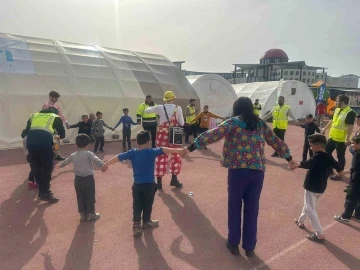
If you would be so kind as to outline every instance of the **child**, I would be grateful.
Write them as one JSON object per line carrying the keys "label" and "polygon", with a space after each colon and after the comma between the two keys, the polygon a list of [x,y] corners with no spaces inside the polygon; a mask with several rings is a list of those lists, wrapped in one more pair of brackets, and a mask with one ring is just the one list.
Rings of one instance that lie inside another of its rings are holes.
{"label": "child", "polygon": [[[209,129],[210,121],[211,118],[221,119],[224,120],[224,118],[220,116],[218,116],[208,111],[209,108],[207,104],[203,107],[203,111],[201,112],[192,120],[190,124],[192,124],[199,120],[200,120],[200,124],[199,131],[200,134],[208,130]],[[207,147],[204,147],[204,149],[207,149]]]}
{"label": "child", "polygon": [[[29,153],[27,147],[27,141],[26,130],[23,130],[21,136],[23,139],[23,149],[24,153],[26,156],[27,161],[30,165],[30,160]],[[30,169],[28,181],[28,189],[33,189],[38,187],[37,183],[35,181],[34,175],[31,168],[31,164],[30,167]]]}
{"label": "child", "polygon": [[115,125],[114,129],[116,129],[122,122],[123,126],[123,132],[122,130],[123,138],[123,151],[126,152],[126,141],[128,145],[128,150],[131,150],[131,125],[137,125],[137,123],[133,122],[132,118],[129,116],[128,115],[129,111],[128,108],[124,108],[123,111],[124,115],[120,118],[119,122]]}
{"label": "child", "polygon": [[77,124],[71,125],[70,124],[69,129],[72,128],[78,128],[78,134],[85,134],[89,136],[90,138],[91,134],[92,122],[89,121],[89,116],[87,115],[82,115],[82,121],[78,122]]}
{"label": "child", "polygon": [[350,182],[346,197],[345,204],[345,208],[344,212],[340,215],[334,216],[335,220],[344,223],[349,223],[352,216],[354,212],[353,218],[360,221],[360,136],[355,136],[352,140],[354,153],[352,161],[351,169],[344,172],[346,173],[350,173]]}
{"label": "child", "polygon": [[[89,114],[89,119],[90,117],[89,122],[89,123],[91,126],[92,128],[93,121],[96,119],[95,114]],[[92,133],[90,137],[91,138],[91,142],[94,142],[95,140],[94,136],[93,135]]]}
{"label": "child", "polygon": [[313,116],[312,114],[308,114],[306,117],[306,122],[304,125],[300,125],[301,127],[305,129],[305,137],[303,149],[303,156],[302,161],[306,161],[307,159],[307,153],[309,152],[310,159],[313,155],[313,152],[311,151],[309,143],[308,136],[314,134],[315,132],[320,133],[320,129],[318,127],[313,121]]}
{"label": "child", "polygon": [[[182,155],[185,153],[183,149],[163,148],[151,148],[150,141],[150,133],[147,131],[142,131],[137,134],[137,139],[138,149],[133,149],[125,153],[122,153],[112,158],[104,164],[105,167],[120,161],[130,160],[132,164],[134,179],[134,183],[132,188],[133,200],[133,232],[134,236],[142,235],[142,229],[155,227],[159,225],[159,220],[151,220],[152,207],[155,193],[157,189],[155,181],[154,170],[156,157],[161,155],[174,153]],[[143,222],[141,227],[141,213]]]}
{"label": "child", "polygon": [[327,180],[333,168],[340,172],[341,168],[337,161],[333,158],[331,154],[326,153],[325,149],[327,141],[325,136],[321,134],[312,134],[308,138],[311,149],[315,154],[309,160],[297,163],[291,168],[294,169],[298,167],[301,168],[308,169],[304,183],[305,194],[304,197],[304,205],[300,217],[295,221],[299,228],[304,228],[304,221],[308,215],[311,224],[315,232],[307,236],[309,240],[317,242],[322,242],[325,240],[325,236],[317,214],[316,205],[319,198],[324,192],[327,186]]}
{"label": "child", "polygon": [[100,144],[100,152],[104,152],[103,148],[104,144],[104,132],[105,132],[103,128],[104,126],[108,128],[109,129],[114,131],[114,128],[111,127],[106,124],[102,119],[102,112],[98,111],[96,114],[96,118],[93,122],[92,127],[92,133],[96,140],[94,148],[94,153],[98,153],[97,152]]}
{"label": "child", "polygon": [[80,214],[80,222],[87,221],[92,221],[96,220],[100,218],[100,214],[95,212],[95,187],[94,174],[93,163],[105,171],[106,167],[103,161],[93,154],[92,152],[88,151],[88,147],[90,143],[90,139],[88,135],[84,134],[79,134],[76,138],[76,145],[78,150],[65,159],[62,163],[58,165],[58,168],[62,168],[66,166],[71,163],[74,163],[75,185],[74,183],[77,196],[78,210]]}

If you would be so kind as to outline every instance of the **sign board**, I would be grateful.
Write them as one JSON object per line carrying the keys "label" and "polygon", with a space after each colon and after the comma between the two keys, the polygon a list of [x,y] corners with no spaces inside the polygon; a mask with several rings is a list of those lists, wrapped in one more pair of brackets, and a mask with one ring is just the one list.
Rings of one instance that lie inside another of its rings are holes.
{"label": "sign board", "polygon": [[20,39],[6,37],[8,36],[0,33],[0,72],[7,73],[33,74],[35,74],[35,70],[31,53],[28,49],[26,42]]}

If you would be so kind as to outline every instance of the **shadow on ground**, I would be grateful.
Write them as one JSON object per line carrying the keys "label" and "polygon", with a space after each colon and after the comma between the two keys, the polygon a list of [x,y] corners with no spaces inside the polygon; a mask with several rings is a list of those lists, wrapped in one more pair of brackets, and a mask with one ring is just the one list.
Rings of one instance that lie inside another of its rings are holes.
{"label": "shadow on ground", "polygon": [[[19,186],[11,193],[10,198],[2,202],[0,208],[0,237],[1,241],[0,250],[0,260],[2,263],[1,269],[22,269],[37,253],[44,244],[48,235],[48,230],[43,219],[43,215],[46,208],[52,204],[41,203],[36,200],[37,192],[33,190],[29,191],[27,188],[27,182],[25,179],[24,183]],[[51,266],[50,255],[46,259],[46,264]],[[10,263],[12,264],[8,266],[6,262]]]}
{"label": "shadow on ground", "polygon": [[84,222],[79,224],[76,230],[70,247],[67,253],[65,263],[63,270],[70,270],[77,269],[86,270],[90,269],[91,264],[91,260],[93,252],[93,248],[95,233],[95,222]]}
{"label": "shadow on ground", "polygon": [[[182,206],[175,198],[168,194],[159,192],[159,196],[170,210],[172,218],[182,232],[172,243],[170,249],[174,256],[198,269],[223,269],[224,265],[223,262],[227,261],[227,269],[253,269],[254,266],[263,265],[263,269],[269,269],[260,258],[256,256],[248,260],[242,256],[233,256],[228,250],[225,245],[226,239],[220,235],[203,213],[200,210],[193,199],[179,190],[173,190],[176,197],[184,204]],[[180,247],[184,238],[188,238],[194,251],[190,253],[182,251]]]}
{"label": "shadow on ground", "polygon": [[162,255],[160,250],[153,236],[153,230],[144,230],[144,242],[141,237],[134,237],[134,246],[136,250],[138,256],[138,260],[139,270],[159,269],[164,270],[171,270],[165,259]]}

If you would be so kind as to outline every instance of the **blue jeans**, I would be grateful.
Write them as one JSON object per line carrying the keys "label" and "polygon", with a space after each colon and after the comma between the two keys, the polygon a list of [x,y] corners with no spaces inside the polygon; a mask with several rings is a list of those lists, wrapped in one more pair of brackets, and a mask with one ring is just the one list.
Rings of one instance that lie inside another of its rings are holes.
{"label": "blue jeans", "polygon": [[257,224],[259,205],[260,195],[262,190],[264,177],[264,172],[259,170],[243,169],[229,169],[228,172],[228,241],[230,245],[237,246],[240,244],[241,236],[241,226],[242,204],[244,204],[244,209],[242,235],[243,237],[242,246],[244,250],[251,251],[255,249],[257,238]]}

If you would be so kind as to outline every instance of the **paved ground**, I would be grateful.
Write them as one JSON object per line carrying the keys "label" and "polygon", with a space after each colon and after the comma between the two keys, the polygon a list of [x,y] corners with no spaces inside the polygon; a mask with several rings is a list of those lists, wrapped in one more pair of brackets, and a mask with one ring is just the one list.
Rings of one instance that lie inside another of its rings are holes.
{"label": "paved ground", "polygon": [[[71,167],[55,171],[52,188],[56,196],[60,198],[60,202],[53,205],[37,202],[35,191],[28,191],[26,183],[29,166],[20,150],[0,151],[0,204],[0,253],[1,269],[147,269],[334,269],[360,269],[360,224],[353,221],[348,225],[341,224],[334,221],[333,216],[343,210],[345,183],[329,181],[328,189],[321,199],[318,208],[322,224],[325,228],[327,239],[326,244],[315,244],[306,239],[307,233],[294,226],[294,220],[300,213],[303,202],[303,180],[306,170],[289,171],[284,160],[270,157],[271,149],[267,149],[268,162],[265,183],[262,194],[259,219],[257,257],[247,260],[245,256],[233,257],[224,246],[227,235],[227,198],[226,169],[219,167],[219,160],[222,143],[211,145],[209,151],[198,151],[184,161],[183,171],[180,175],[185,187],[181,190],[175,190],[169,187],[170,176],[165,177],[164,192],[157,193],[154,206],[153,217],[160,220],[160,227],[146,232],[141,238],[133,239],[131,225],[132,201],[131,196],[132,172],[129,165],[117,164],[110,168],[107,173],[96,172],[97,211],[101,213],[101,219],[94,223],[79,223]],[[291,126],[285,138],[290,146],[294,157],[300,158],[303,139],[303,129]],[[112,142],[105,145],[106,160],[120,149],[120,142]],[[75,150],[73,144],[61,147],[65,156]],[[187,196],[192,190],[194,197]]]}

